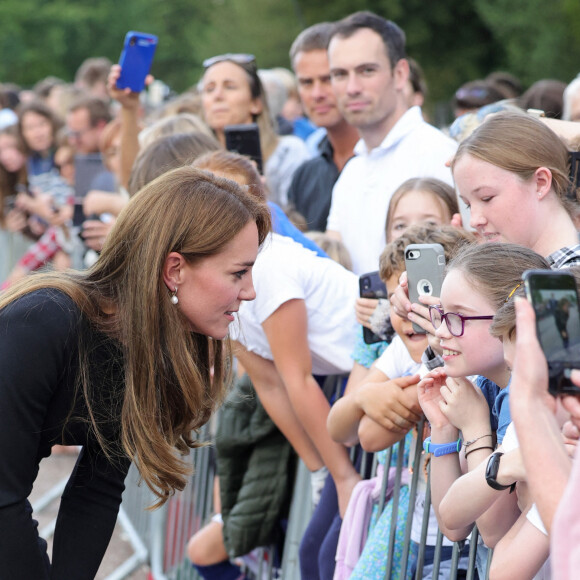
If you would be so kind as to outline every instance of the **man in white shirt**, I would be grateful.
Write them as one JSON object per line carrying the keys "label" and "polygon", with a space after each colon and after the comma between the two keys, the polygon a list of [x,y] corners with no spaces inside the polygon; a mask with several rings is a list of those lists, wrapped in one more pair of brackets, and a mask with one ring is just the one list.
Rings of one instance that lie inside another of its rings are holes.
{"label": "man in white shirt", "polygon": [[355,147],[355,156],[345,167],[334,188],[327,228],[329,234],[343,241],[351,255],[354,273],[360,274],[378,269],[378,260],[385,243],[385,221],[390,198],[396,189],[406,180],[415,177],[436,177],[452,185],[452,176],[445,163],[455,153],[456,143],[438,130],[424,121],[419,106],[409,107],[405,98],[405,88],[409,80],[409,67],[405,52],[405,35],[397,25],[370,12],[357,12],[338,22],[328,48],[332,86],[336,95],[338,106],[346,120],[358,129],[361,139]]}

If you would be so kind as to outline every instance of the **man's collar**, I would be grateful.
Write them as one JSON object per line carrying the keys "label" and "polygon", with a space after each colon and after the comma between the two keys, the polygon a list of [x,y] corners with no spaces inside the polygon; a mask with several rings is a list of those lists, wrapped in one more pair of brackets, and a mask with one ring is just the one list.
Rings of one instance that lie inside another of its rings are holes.
{"label": "man's collar", "polygon": [[355,146],[354,151],[355,155],[364,155],[376,150],[385,150],[391,148],[419,125],[424,122],[420,106],[413,106],[405,112],[384,138],[380,145],[374,148],[369,151],[363,139],[360,139]]}

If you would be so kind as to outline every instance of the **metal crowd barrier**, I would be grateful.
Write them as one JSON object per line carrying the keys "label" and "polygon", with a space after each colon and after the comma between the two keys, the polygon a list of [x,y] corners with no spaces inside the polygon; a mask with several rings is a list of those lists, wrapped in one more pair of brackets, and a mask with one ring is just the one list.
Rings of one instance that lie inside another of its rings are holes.
{"label": "metal crowd barrier", "polygon": [[0,283],[5,280],[17,262],[26,251],[32,242],[20,234],[16,233],[12,233],[6,230],[0,229]]}
{"label": "metal crowd barrier", "polygon": [[[213,482],[215,470],[212,447],[206,446],[194,450],[189,457],[196,471],[184,491],[177,494],[158,510],[148,511],[147,507],[153,503],[154,498],[145,485],[138,486],[138,472],[133,466],[128,476],[119,521],[130,537],[135,554],[106,580],[119,580],[126,577],[141,564],[148,563],[150,567],[149,580],[198,580],[199,576],[188,560],[186,550],[188,540],[211,518],[213,506]],[[298,553],[300,542],[312,514],[309,472],[300,460],[297,471],[280,569],[274,568],[274,547],[264,547],[259,552],[257,569],[247,571],[248,576],[261,580],[300,580]],[[392,573],[392,555],[394,551],[398,505],[403,471],[409,469],[413,472],[409,481],[409,512],[405,523],[401,579],[405,577],[411,546],[411,527],[413,522],[415,499],[420,474],[421,445],[417,445],[409,466],[404,464],[404,440],[398,443],[397,463],[393,463],[393,448],[387,451],[379,510],[382,511],[390,466],[395,468],[395,488],[390,502],[394,502],[389,537],[384,539],[387,558],[386,580],[400,578]],[[466,573],[458,569],[459,558],[463,543],[453,543],[450,572],[439,577],[443,536],[439,530],[434,551],[432,578],[438,580],[454,580],[458,578],[488,580],[476,574],[476,554],[478,547],[478,533],[475,527],[469,539],[469,564]],[[428,483],[427,488],[416,567],[415,580],[423,578],[430,496]],[[376,474],[377,460],[369,454],[363,454],[361,474],[372,460],[372,475]],[[215,430],[215,424],[205,427],[200,434],[200,440],[209,441]],[[487,560],[492,558],[490,549]]]}

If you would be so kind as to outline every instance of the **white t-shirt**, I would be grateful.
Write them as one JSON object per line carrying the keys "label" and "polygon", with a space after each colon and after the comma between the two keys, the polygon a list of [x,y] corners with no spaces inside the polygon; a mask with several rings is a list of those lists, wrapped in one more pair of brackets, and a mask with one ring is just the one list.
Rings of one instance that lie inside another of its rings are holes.
{"label": "white t-shirt", "polygon": [[408,351],[403,341],[396,333],[393,340],[377,360],[375,361],[374,366],[388,377],[393,379],[405,376],[413,375],[419,372],[421,364],[414,361]]}
{"label": "white t-shirt", "polygon": [[271,201],[283,206],[287,205],[288,199],[288,191],[295,171],[300,165],[311,158],[312,156],[305,143],[300,138],[290,135],[279,137],[278,145],[272,154],[265,163],[264,168],[264,173],[270,193],[269,197]]}
{"label": "white t-shirt", "polygon": [[[519,447],[519,443],[513,422],[508,425],[501,447],[504,453],[511,451]],[[525,516],[529,522],[545,535],[549,536],[542,521],[535,502]],[[550,580],[551,574],[550,559],[548,558],[539,571],[534,577],[534,580]]]}
{"label": "white t-shirt", "polygon": [[301,299],[305,301],[308,318],[308,341],[311,353],[313,374],[326,375],[349,373],[353,365],[350,355],[354,346],[357,329],[354,306],[358,293],[358,277],[329,258],[323,258],[289,238],[274,233],[269,236],[258,256],[253,269],[253,280],[257,298],[250,302],[243,302],[238,313],[238,320],[230,325],[230,335],[243,344],[248,350],[270,360],[274,360],[269,344],[261,324],[284,303],[293,299]]}
{"label": "white t-shirt", "polygon": [[358,275],[377,270],[380,254],[385,245],[385,226],[387,211],[392,194],[405,180],[416,177],[436,177],[453,186],[451,171],[445,164],[455,153],[458,144],[437,129],[424,121],[419,107],[412,107],[399,120],[379,146],[369,151],[362,140],[357,143],[354,157],[347,163],[333,189],[331,206],[326,229],[339,232],[352,258],[354,272]]}

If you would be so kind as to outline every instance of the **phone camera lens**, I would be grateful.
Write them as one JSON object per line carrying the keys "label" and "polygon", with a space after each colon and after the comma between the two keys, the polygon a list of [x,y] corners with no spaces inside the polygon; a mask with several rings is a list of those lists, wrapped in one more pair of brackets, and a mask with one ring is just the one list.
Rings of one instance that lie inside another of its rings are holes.
{"label": "phone camera lens", "polygon": [[136,39],[133,37],[132,37],[129,44],[132,46],[134,46],[136,43]]}

